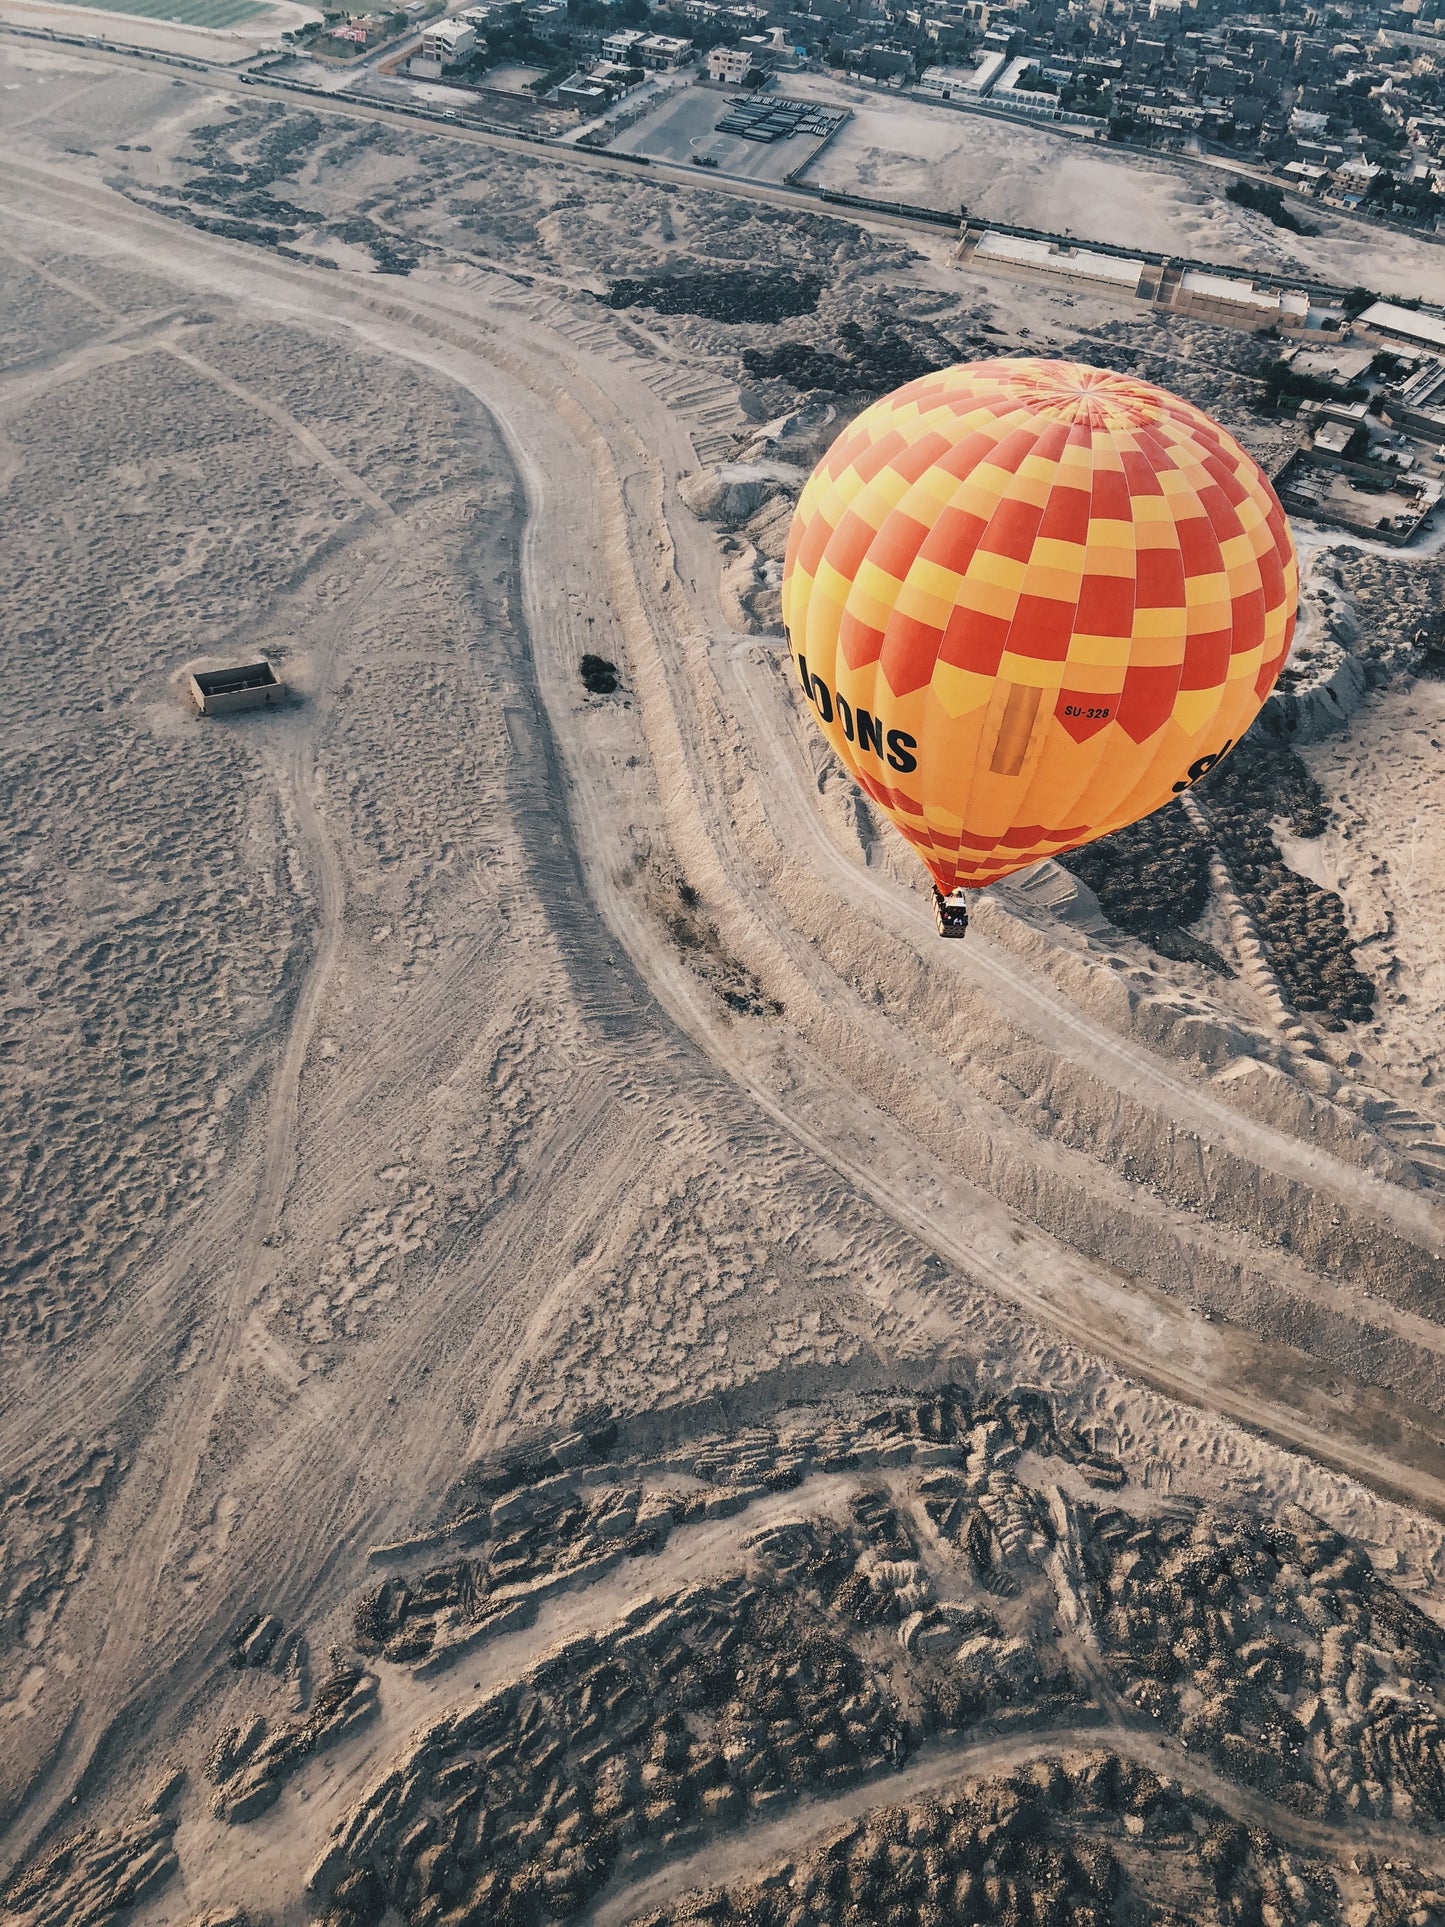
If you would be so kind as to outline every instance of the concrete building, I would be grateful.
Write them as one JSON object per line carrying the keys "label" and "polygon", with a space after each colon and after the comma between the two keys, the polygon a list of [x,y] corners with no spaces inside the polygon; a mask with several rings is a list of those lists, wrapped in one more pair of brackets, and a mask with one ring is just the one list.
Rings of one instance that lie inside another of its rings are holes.
{"label": "concrete building", "polygon": [[965,222],[957,263],[1012,273],[1044,275],[1063,284],[1136,299],[1222,325],[1254,331],[1272,327],[1302,334],[1310,322],[1310,297],[1302,290],[1258,288],[1247,280],[1190,269],[1155,254],[1125,255],[1081,247],[1045,235],[1011,233]]}
{"label": "concrete building", "polygon": [[624,28],[605,35],[601,40],[599,50],[602,58],[622,67],[629,67],[640,63],[633,58],[633,49],[647,36],[638,29]]}
{"label": "concrete building", "polygon": [[639,65],[652,69],[670,69],[680,65],[691,55],[692,41],[681,37],[654,34],[645,36],[633,47],[633,56]]}
{"label": "concrete building", "polygon": [[276,706],[285,699],[285,687],[276,676],[268,660],[264,660],[217,670],[197,670],[189,675],[189,690],[198,710],[204,715],[211,716],[256,708]]}
{"label": "concrete building", "polygon": [[934,65],[926,69],[918,81],[918,91],[943,99],[978,100],[988,95],[1005,64],[1006,55],[996,50],[985,54],[975,67],[970,69],[944,65]]}
{"label": "concrete building", "polygon": [[863,47],[854,57],[854,64],[858,71],[878,79],[901,78],[913,72],[914,58],[910,49],[879,42]]}
{"label": "concrete building", "polygon": [[1066,284],[1138,298],[1146,264],[1141,260],[1102,254],[1081,248],[1065,247],[1042,240],[989,231],[979,238],[968,257],[979,267],[1045,275]]}
{"label": "concrete building", "polygon": [[1343,458],[1346,454],[1354,433],[1348,424],[1338,422],[1327,422],[1322,424],[1313,437],[1312,447],[1319,454]]}
{"label": "concrete building", "polygon": [[719,47],[710,50],[707,57],[707,72],[710,79],[731,84],[739,84],[755,64],[751,50],[740,47]]}
{"label": "concrete building", "polygon": [[567,9],[562,0],[534,0],[526,9],[527,18],[538,37],[556,44],[565,45],[569,39],[569,19]]}
{"label": "concrete building", "polygon": [[1250,281],[1189,269],[1183,273],[1168,305],[1176,312],[1221,325],[1252,330],[1276,327],[1286,330],[1302,330],[1308,326],[1309,300],[1307,293],[1292,290],[1258,289]]}
{"label": "concrete building", "polygon": [[1379,301],[1364,310],[1355,323],[1355,333],[1390,347],[1404,346],[1416,350],[1424,349],[1433,353],[1445,352],[1445,316],[1409,309],[1387,301]]}
{"label": "concrete building", "polygon": [[612,100],[612,90],[600,81],[583,74],[575,74],[562,82],[558,87],[557,96],[559,104],[587,114],[599,113]]}
{"label": "concrete building", "polygon": [[1401,387],[1383,405],[1383,417],[1393,426],[1436,444],[1445,444],[1445,363],[1433,357],[1424,357]]}
{"label": "concrete building", "polygon": [[421,58],[438,62],[443,69],[463,64],[475,50],[477,39],[476,28],[468,22],[457,19],[442,19],[425,28],[422,35]]}
{"label": "concrete building", "polygon": [[977,94],[971,85],[973,78],[972,70],[945,65],[934,65],[924,70],[917,83],[918,92],[947,100],[953,98],[977,98]]}
{"label": "concrete building", "polygon": [[1337,341],[1328,348],[1298,347],[1289,350],[1281,357],[1294,372],[1329,384],[1338,392],[1366,379],[1376,352],[1371,347],[1356,347]]}

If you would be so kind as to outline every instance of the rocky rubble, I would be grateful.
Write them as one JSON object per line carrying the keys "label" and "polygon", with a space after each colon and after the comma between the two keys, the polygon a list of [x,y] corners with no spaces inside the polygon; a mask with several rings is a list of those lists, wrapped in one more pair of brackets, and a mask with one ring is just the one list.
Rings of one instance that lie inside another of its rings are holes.
{"label": "rocky rubble", "polygon": [[[879,1803],[902,1772],[931,1774],[940,1797],[872,1807],[818,1849],[743,1887],[681,1900],[648,1924],[748,1921],[754,1927],[942,1927],[943,1922],[1158,1927],[1430,1927],[1433,1886],[1399,1859],[1373,1860],[1358,1829],[1437,1831],[1445,1821],[1445,1637],[1345,1539],[1297,1507],[1266,1517],[1136,1488],[1096,1435],[1061,1423],[1041,1391],[982,1397],[951,1385],[920,1397],[862,1397],[782,1412],[774,1422],[659,1442],[655,1418],[632,1441],[611,1421],[476,1464],[459,1481],[449,1522],[417,1541],[372,1549],[385,1574],[356,1610],[357,1643],[392,1662],[431,1671],[564,1584],[579,1586],[649,1552],[711,1561],[707,1579],[568,1614],[586,1629],[533,1656],[492,1690],[458,1688],[333,1826],[308,1872],[308,1905],[330,1927],[544,1927],[756,1820],[862,1787]],[[163,1795],[135,1828],[72,1841],[13,1881],[2,1906],[23,1927],[109,1921],[175,1867]],[[205,1762],[213,1815],[235,1825],[267,1809],[304,1758],[375,1711],[376,1679],[337,1658],[307,1717],[231,1725]],[[256,1611],[234,1630],[235,1664],[283,1672],[296,1646],[274,1615]],[[1359,1847],[1352,1868],[1280,1845],[1301,1837],[1318,1847],[1333,1826]],[[967,1784],[970,1747],[1004,1748],[1019,1767]]]}
{"label": "rocky rubble", "polygon": [[1217,973],[1230,974],[1230,966],[1215,948],[1195,936],[1190,928],[1204,914],[1210,899],[1209,848],[1177,800],[1149,817],[1081,849],[1065,853],[1059,861],[1092,890],[1105,916],[1118,928],[1141,939],[1165,957],[1196,962]]}
{"label": "rocky rubble", "polygon": [[1445,1820],[1445,1723],[1440,1696],[1445,1680],[1445,1636],[1397,1591],[1376,1577],[1363,1554],[1302,1510],[1290,1506],[1272,1522],[1214,1509],[1142,1525],[1124,1513],[1078,1514],[1091,1610],[1108,1671],[1125,1698],[1179,1735],[1189,1749],[1209,1753],[1226,1774],[1305,1814],[1342,1819],[1358,1814],[1436,1825]]}
{"label": "rocky rubble", "polygon": [[746,373],[759,382],[782,382],[800,393],[816,392],[846,396],[853,406],[952,364],[995,350],[989,334],[947,335],[930,323],[921,321],[905,327],[894,324],[866,328],[853,318],[840,320],[829,347],[803,341],[786,341],[767,349],[744,349],[741,360]]}
{"label": "rocky rubble", "polygon": [[107,1927],[156,1894],[176,1872],[178,1863],[172,1840],[176,1825],[173,1803],[182,1776],[176,1775],[160,1786],[142,1817],[123,1827],[82,1831],[50,1848],[0,1888],[0,1918],[7,1927]]}
{"label": "rocky rubble", "polygon": [[1241,895],[1266,943],[1270,962],[1297,1010],[1322,1015],[1329,1030],[1342,1030],[1347,1022],[1368,1022],[1374,1009],[1375,986],[1357,966],[1341,898],[1289,869],[1281,857],[1271,826],[1273,818],[1284,817],[1298,837],[1321,835],[1328,822],[1328,801],[1297,755],[1286,743],[1260,730],[1251,736],[1199,785],[1197,797]]}
{"label": "rocky rubble", "polygon": [[337,1927],[363,1927],[396,1906],[413,1922],[525,1921],[575,1912],[624,1858],[664,1857],[812,1785],[846,1785],[893,1762],[904,1744],[900,1720],[877,1678],[806,1602],[740,1579],[641,1602],[605,1635],[573,1639],[520,1680],[427,1730],[337,1830],[310,1877],[310,1890]]}
{"label": "rocky rubble", "polygon": [[276,1804],[286,1780],[304,1759],[375,1716],[378,1710],[377,1678],[357,1666],[339,1665],[318,1687],[312,1709],[305,1718],[288,1720],[269,1732],[265,1718],[257,1715],[245,1727],[231,1726],[218,1737],[207,1762],[207,1774],[217,1788],[209,1804],[213,1815],[231,1824],[243,1824]]}
{"label": "rocky rubble", "polygon": [[[1376,987],[1358,966],[1340,897],[1292,871],[1282,859],[1271,825],[1283,816],[1299,837],[1319,836],[1329,820],[1327,801],[1290,745],[1266,728],[1255,731],[1197,785],[1193,795],[1264,944],[1270,964],[1297,1011],[1320,1016],[1331,1031],[1371,1019]],[[1209,842],[1177,803],[1059,860],[1093,890],[1106,917],[1170,958],[1195,960],[1216,971],[1228,968],[1223,958],[1190,930],[1209,905]]]}
{"label": "rocky rubble", "polygon": [[690,271],[679,268],[667,273],[612,280],[609,286],[606,304],[615,309],[644,305],[662,314],[688,314],[714,321],[740,323],[770,323],[816,310],[823,283],[817,275],[782,271],[732,270]]}
{"label": "rocky rubble", "polygon": [[[622,1457],[614,1427],[573,1434],[529,1458],[476,1465],[459,1483],[452,1516],[440,1531],[371,1551],[373,1563],[396,1570],[365,1595],[355,1608],[353,1634],[360,1651],[433,1671],[498,1633],[530,1622],[542,1600],[557,1587],[590,1583],[629,1559],[659,1552],[675,1528],[741,1513],[768,1494],[794,1488],[810,1473],[906,1467],[952,1468],[958,1491],[973,1493],[963,1474],[971,1464],[983,1482],[966,1530],[978,1555],[1003,1571],[1018,1543],[995,1532],[1008,1504],[1025,1504],[1001,1493],[1009,1456],[1036,1444],[1112,1483],[1124,1475],[1112,1461],[1097,1459],[1088,1443],[1056,1425],[1046,1397],[1025,1391],[1003,1400],[975,1402],[962,1388],[949,1385],[930,1398],[837,1415],[803,1414],[782,1424],[717,1435],[656,1456]],[[460,1555],[421,1565],[428,1557],[463,1549]]]}
{"label": "rocky rubble", "polygon": [[[1272,1518],[1133,1491],[1119,1462],[1061,1423],[1038,1391],[982,1400],[953,1385],[923,1398],[842,1402],[667,1448],[631,1449],[612,1424],[472,1468],[458,1487],[452,1521],[427,1539],[373,1553],[392,1570],[358,1609],[358,1637],[369,1648],[428,1667],[559,1583],[581,1583],[715,1520],[736,1518],[737,1576],[644,1598],[600,1632],[569,1641],[514,1683],[431,1727],[338,1828],[313,1872],[312,1898],[335,1927],[364,1927],[390,1906],[417,1923],[538,1922],[574,1912],[607,1882],[688,1852],[719,1831],[811,1792],[888,1778],[925,1747],[1115,1722],[1149,1730],[1294,1826],[1365,1821],[1434,1828],[1445,1820],[1445,1637],[1340,1536],[1297,1507]],[[1178,1818],[1178,1793],[1150,1793],[1143,1816],[1111,1793],[1120,1821],[1089,1818],[1125,1859],[1144,1835],[1183,1842],[1171,1894],[1200,1882],[1198,1908],[1159,1920],[1333,1922],[1303,1873],[1220,1814]],[[1102,1889],[1076,1880],[1063,1842],[1013,1867],[951,1862],[930,1892],[957,1893],[958,1920],[1136,1920],[1127,1867]],[[809,1884],[802,1919],[878,1919],[865,1889]],[[426,1570],[414,1566],[461,1540],[470,1550]],[[1089,1783],[1134,1786],[1117,1760]],[[1096,1813],[1076,1790],[1048,1810]],[[821,1512],[807,1487],[820,1474],[834,1496]],[[749,1894],[740,1917],[768,1920],[767,1902]],[[1026,1891],[1049,1902],[1030,1914]]]}
{"label": "rocky rubble", "polygon": [[[232,118],[194,128],[190,137],[194,166],[182,183],[146,191],[123,174],[112,179],[110,185],[152,211],[225,238],[271,248],[318,267],[335,268],[335,260],[295,246],[299,239],[313,247],[333,240],[369,250],[378,273],[406,274],[417,265],[418,256],[363,211],[329,223],[320,210],[276,193],[278,184],[292,185],[316,156],[355,152],[358,142],[354,134],[335,142],[323,122],[309,113],[290,112],[277,102],[230,111]],[[363,132],[362,143],[387,150],[390,132],[380,127]]]}
{"label": "rocky rubble", "polygon": [[[1136,1763],[1101,1751],[1038,1759],[1014,1774],[975,1783],[945,1800],[880,1807],[798,1859],[782,1862],[750,1884],[688,1895],[673,1906],[635,1917],[635,1927],[861,1927],[864,1922],[906,1927],[948,1922],[981,1927],[1110,1927],[1148,1920],[1158,1927],[1269,1922],[1271,1927],[1325,1927],[1341,1917],[1331,1870],[1311,1856],[1290,1853],[1261,1829],[1246,1830],[1221,1811]],[[1162,1866],[1176,1904],[1159,1906]]]}

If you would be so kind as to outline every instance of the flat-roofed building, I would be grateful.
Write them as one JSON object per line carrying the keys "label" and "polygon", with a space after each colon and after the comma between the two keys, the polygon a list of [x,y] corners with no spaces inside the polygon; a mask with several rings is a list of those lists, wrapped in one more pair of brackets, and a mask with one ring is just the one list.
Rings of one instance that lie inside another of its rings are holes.
{"label": "flat-roofed building", "polygon": [[1270,328],[1303,329],[1308,325],[1309,296],[1302,291],[1255,287],[1251,282],[1234,277],[1191,269],[1183,273],[1170,305],[1177,312],[1222,325],[1251,330]]}
{"label": "flat-roofed building", "polygon": [[1445,443],[1445,363],[1433,356],[1424,358],[1403,383],[1382,405],[1383,417],[1394,426],[1437,444]]}
{"label": "flat-roofed building", "polygon": [[710,79],[731,84],[740,84],[755,64],[751,50],[741,47],[727,47],[720,46],[710,49],[707,58],[707,72]]}
{"label": "flat-roofed building", "polygon": [[1005,64],[1006,57],[1002,52],[987,52],[973,68],[939,64],[927,67],[918,81],[918,91],[942,99],[978,100],[986,96]]}
{"label": "flat-roofed building", "polygon": [[189,676],[189,691],[198,709],[204,715],[211,716],[256,708],[277,706],[285,699],[285,685],[277,678],[269,660],[263,659],[255,662],[213,670],[195,670]]}
{"label": "flat-roofed building", "polygon": [[1374,339],[1385,345],[1404,345],[1437,353],[1445,352],[1445,319],[1439,315],[1410,309],[1387,301],[1378,301],[1364,310],[1355,322],[1355,332]]}
{"label": "flat-roofed building", "polygon": [[647,37],[638,29],[625,28],[605,35],[600,42],[600,53],[603,59],[613,62],[620,66],[626,67],[636,64],[633,53],[637,45]]}
{"label": "flat-roofed building", "polygon": [[675,68],[687,59],[692,49],[691,40],[682,37],[653,34],[644,36],[633,48],[633,58],[644,67],[655,69]]}
{"label": "flat-roofed building", "polygon": [[444,19],[426,27],[422,34],[421,54],[423,59],[437,61],[444,68],[459,65],[466,61],[475,50],[477,38],[476,28],[469,22],[458,19]]}
{"label": "flat-roofed building", "polygon": [[1088,249],[1063,246],[1045,240],[987,231],[975,243],[970,256],[975,266],[1000,268],[1010,272],[1038,273],[1069,284],[1113,291],[1128,297],[1138,297],[1146,263],[1137,259],[1103,254]]}
{"label": "flat-roofed building", "polygon": [[557,96],[559,104],[586,113],[600,112],[613,98],[613,90],[599,80],[583,74],[575,74],[562,82],[558,87]]}

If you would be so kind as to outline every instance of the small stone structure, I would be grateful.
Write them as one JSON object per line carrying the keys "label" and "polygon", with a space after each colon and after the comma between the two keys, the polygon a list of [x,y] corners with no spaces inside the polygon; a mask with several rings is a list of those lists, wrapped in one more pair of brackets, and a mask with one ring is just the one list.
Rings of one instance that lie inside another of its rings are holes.
{"label": "small stone structure", "polygon": [[285,686],[277,677],[269,661],[263,659],[256,662],[214,670],[193,671],[189,678],[190,693],[199,711],[207,716],[254,708],[275,706],[284,699]]}

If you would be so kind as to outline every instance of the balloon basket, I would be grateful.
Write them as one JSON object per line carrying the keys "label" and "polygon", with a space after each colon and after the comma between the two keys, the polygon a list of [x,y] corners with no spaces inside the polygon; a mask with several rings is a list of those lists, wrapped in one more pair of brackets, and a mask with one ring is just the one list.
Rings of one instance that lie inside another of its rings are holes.
{"label": "balloon basket", "polygon": [[935,925],[941,938],[960,939],[966,935],[968,924],[968,913],[964,893],[960,890],[946,897],[935,886],[933,894]]}

